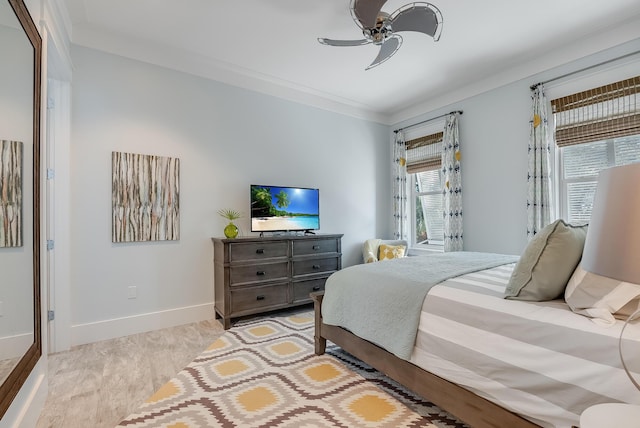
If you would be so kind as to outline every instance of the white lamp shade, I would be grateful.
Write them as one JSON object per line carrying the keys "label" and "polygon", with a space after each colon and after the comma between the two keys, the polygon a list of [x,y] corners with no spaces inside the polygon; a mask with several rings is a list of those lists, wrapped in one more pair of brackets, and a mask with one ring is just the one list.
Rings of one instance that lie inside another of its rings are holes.
{"label": "white lamp shade", "polygon": [[599,176],[581,264],[584,269],[593,273],[618,280],[636,284],[640,284],[640,162],[628,165],[615,167],[601,171]]}

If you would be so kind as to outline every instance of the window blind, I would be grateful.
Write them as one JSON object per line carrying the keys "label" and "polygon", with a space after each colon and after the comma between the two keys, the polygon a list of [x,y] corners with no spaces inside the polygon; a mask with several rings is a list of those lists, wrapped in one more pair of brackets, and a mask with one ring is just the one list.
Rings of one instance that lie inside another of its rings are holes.
{"label": "window blind", "polygon": [[590,144],[577,145],[563,151],[564,171],[564,179],[570,179],[588,176],[596,176],[603,169],[609,167],[612,163],[609,158],[609,153],[607,141],[603,141]]}
{"label": "window blind", "polygon": [[407,173],[411,174],[440,168],[441,162],[442,150],[443,132],[433,134],[406,141],[406,161]]}
{"label": "window blind", "polygon": [[632,78],[556,99],[551,101],[556,126],[555,133],[556,144],[560,147],[621,137],[640,134],[640,75]]}
{"label": "window blind", "polygon": [[584,224],[588,223],[591,212],[597,181],[598,173],[604,169],[609,167],[629,164],[640,160],[640,135],[616,138],[605,141],[593,142],[568,146],[562,149],[563,177],[566,187],[565,192],[566,202],[566,219],[573,224]]}
{"label": "window blind", "polygon": [[443,200],[442,194],[441,175],[439,169],[421,172],[415,175],[417,196],[416,197],[416,214],[418,219],[416,223],[416,243],[421,244],[434,244],[442,243],[444,235]]}
{"label": "window blind", "polygon": [[570,223],[574,225],[581,225],[588,224],[592,210],[594,196],[597,184],[597,181],[590,181],[571,183],[567,183],[567,218]]}

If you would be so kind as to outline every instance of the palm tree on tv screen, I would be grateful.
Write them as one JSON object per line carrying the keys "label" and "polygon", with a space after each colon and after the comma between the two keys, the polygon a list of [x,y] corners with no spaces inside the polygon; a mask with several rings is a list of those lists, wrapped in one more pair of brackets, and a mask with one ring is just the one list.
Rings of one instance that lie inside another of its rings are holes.
{"label": "palm tree on tv screen", "polygon": [[276,199],[276,203],[279,208],[281,208],[286,209],[290,203],[287,193],[283,190],[282,190],[277,194],[275,195]]}
{"label": "palm tree on tv screen", "polygon": [[260,202],[268,205],[271,199],[270,188],[260,187],[255,190],[255,199]]}
{"label": "palm tree on tv screen", "polygon": [[273,208],[271,197],[270,188],[266,187],[253,187],[252,190],[252,217],[269,216]]}

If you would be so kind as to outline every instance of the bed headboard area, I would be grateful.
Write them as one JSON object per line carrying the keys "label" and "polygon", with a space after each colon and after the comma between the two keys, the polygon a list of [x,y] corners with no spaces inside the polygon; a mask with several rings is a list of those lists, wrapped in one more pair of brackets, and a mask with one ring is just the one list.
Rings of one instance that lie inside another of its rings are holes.
{"label": "bed headboard area", "polygon": [[515,268],[505,291],[505,298],[528,301],[547,301],[563,297],[574,312],[592,318],[597,324],[612,325],[616,318],[625,319],[640,307],[640,213],[640,162],[603,170],[599,175],[590,224],[581,226],[570,225],[562,220],[557,220],[543,228],[528,244]]}

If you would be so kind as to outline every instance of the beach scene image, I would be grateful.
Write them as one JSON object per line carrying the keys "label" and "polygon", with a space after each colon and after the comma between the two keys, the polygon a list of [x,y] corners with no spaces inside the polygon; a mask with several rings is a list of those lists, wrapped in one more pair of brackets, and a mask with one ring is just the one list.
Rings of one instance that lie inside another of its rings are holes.
{"label": "beach scene image", "polygon": [[251,185],[251,213],[252,231],[280,231],[303,230],[313,230],[319,228],[319,193],[317,189],[295,188]]}

